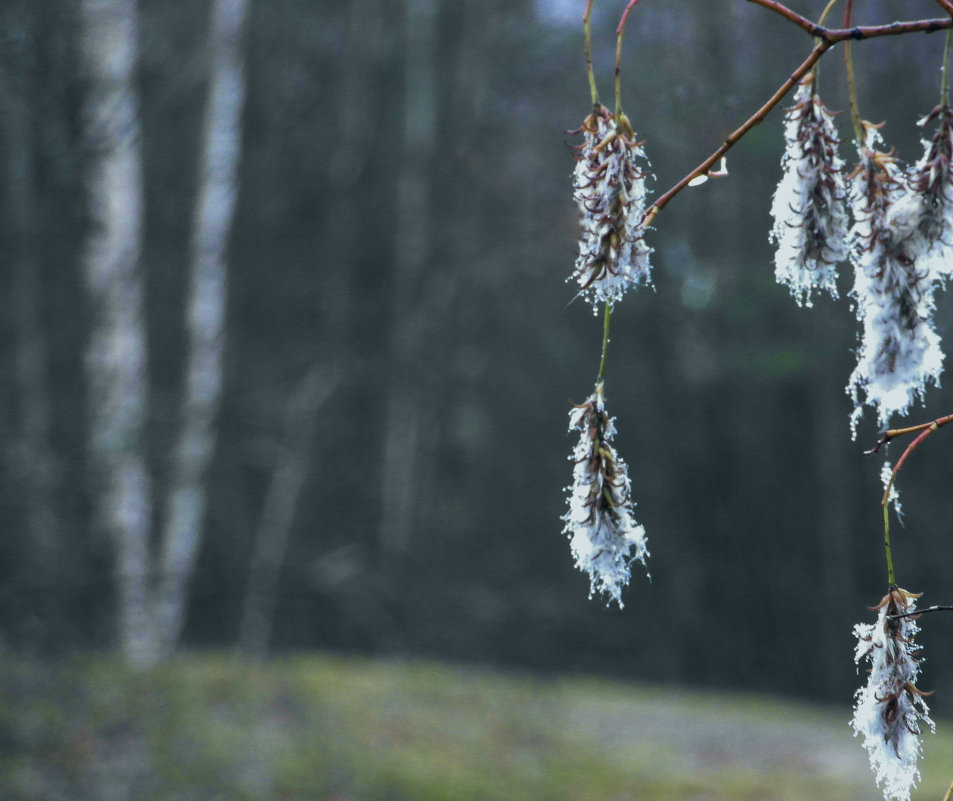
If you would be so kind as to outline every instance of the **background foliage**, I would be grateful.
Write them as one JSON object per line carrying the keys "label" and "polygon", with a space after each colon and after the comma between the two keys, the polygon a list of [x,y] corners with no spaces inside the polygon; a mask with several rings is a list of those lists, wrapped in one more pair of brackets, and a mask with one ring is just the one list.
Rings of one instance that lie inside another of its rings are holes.
{"label": "background foliage", "polygon": [[[856,324],[846,301],[800,310],[773,280],[769,210],[782,147],[779,109],[731,152],[730,177],[684,193],[655,222],[656,290],[629,295],[616,311],[607,394],[650,544],[652,581],[635,576],[622,612],[586,600],[587,579],[573,569],[559,519],[570,474],[566,411],[589,394],[601,328],[564,280],[572,265],[577,219],[570,197],[570,136],[589,106],[576,8],[498,0],[410,4],[434,15],[426,52],[432,69],[432,108],[415,107],[408,89],[405,13],[379,0],[254,2],[246,39],[248,88],[239,202],[231,249],[226,385],[203,549],[192,586],[186,645],[223,647],[236,639],[255,531],[283,435],[288,396],[315,365],[335,391],[318,412],[309,472],[283,569],[272,647],[431,656],[559,671],[596,671],[658,680],[747,687],[846,703],[856,685],[851,628],[884,593],[878,460],[861,454],[878,436],[869,419],[851,444],[843,388],[852,367]],[[0,445],[4,457],[0,477],[0,639],[11,648],[51,653],[109,644],[113,633],[111,548],[91,523],[82,363],[88,319],[77,263],[86,227],[79,113],[84,87],[78,64],[74,3],[8,0],[0,7],[2,102],[27,97],[28,149],[15,149],[9,124],[0,130],[8,175],[28,157],[36,203],[26,231],[15,224],[18,195],[0,188],[0,260],[27,248],[33,257],[51,417],[52,543],[25,537],[23,477],[36,457],[21,448],[25,404],[17,376],[19,283],[0,269]],[[665,189],[701,160],[787,76],[811,46],[804,32],[747,3],[640,3],[630,22],[624,66],[625,106]],[[148,199],[145,255],[152,384],[150,459],[160,487],[166,472],[183,349],[182,301],[199,123],[207,2],[143,0],[140,81]],[[917,453],[898,479],[906,515],[894,538],[899,580],[927,603],[950,603],[949,435],[942,431]],[[907,160],[919,155],[917,119],[935,105],[942,38],[936,34],[857,44],[861,107]],[[395,386],[415,408],[414,454],[405,464],[411,536],[395,546],[381,488],[389,478],[382,450]],[[434,140],[413,162],[422,187],[419,273],[400,272],[405,131],[416,115],[430,115]],[[924,622],[925,678],[940,717],[953,709],[953,651],[947,618]],[[608,93],[616,9],[597,9],[594,40],[602,91]],[[830,108],[846,108],[838,48],[821,65],[822,94]],[[934,13],[931,3],[863,3],[873,22]],[[917,422],[951,411],[946,386],[912,415]],[[952,340],[949,291],[939,294],[938,326],[947,348]]]}
{"label": "background foliage", "polygon": [[[419,661],[387,661],[307,655],[275,659],[264,668],[208,654],[190,654],[144,675],[111,659],[71,658],[58,665],[12,660],[0,665],[0,691],[10,700],[0,712],[4,735],[0,752],[0,790],[7,801],[131,799],[138,801],[228,799],[469,801],[518,798],[530,801],[598,801],[624,798],[794,801],[805,798],[859,801],[873,797],[866,757],[836,710],[803,702],[791,703],[754,694],[727,694],[586,678],[543,677]],[[924,744],[923,779],[913,799],[937,799],[948,781],[951,727],[942,725]]]}

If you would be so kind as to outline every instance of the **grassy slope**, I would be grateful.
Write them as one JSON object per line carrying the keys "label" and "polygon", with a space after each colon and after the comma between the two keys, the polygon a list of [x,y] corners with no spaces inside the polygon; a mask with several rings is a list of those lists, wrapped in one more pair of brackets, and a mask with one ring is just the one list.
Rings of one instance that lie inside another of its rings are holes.
{"label": "grassy slope", "polygon": [[[796,705],[758,697],[717,695],[584,679],[545,680],[427,663],[384,663],[306,655],[253,668],[221,655],[192,655],[149,675],[135,675],[104,657],[57,665],[9,662],[0,668],[0,797],[6,801],[117,799],[187,801],[290,799],[305,801],[571,801],[770,799],[878,799],[862,749],[847,727],[849,711]],[[939,800],[953,775],[953,738],[948,725],[925,742],[924,780],[914,798]]]}

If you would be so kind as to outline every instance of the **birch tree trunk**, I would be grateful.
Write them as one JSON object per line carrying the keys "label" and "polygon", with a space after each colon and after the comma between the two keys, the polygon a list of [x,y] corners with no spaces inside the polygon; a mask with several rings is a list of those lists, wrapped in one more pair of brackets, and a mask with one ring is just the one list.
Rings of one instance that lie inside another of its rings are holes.
{"label": "birch tree trunk", "polygon": [[404,103],[403,154],[398,182],[396,245],[392,329],[390,337],[392,374],[388,389],[383,450],[382,501],[380,540],[385,554],[399,553],[407,549],[415,522],[418,456],[420,441],[420,404],[424,394],[420,385],[421,371],[416,368],[426,310],[417,303],[431,244],[429,187],[430,165],[436,131],[435,8],[434,0],[407,0],[405,16],[404,53],[405,92]]}
{"label": "birch tree trunk", "polygon": [[142,665],[154,662],[158,654],[158,642],[149,600],[149,532],[151,513],[151,487],[143,453],[147,397],[146,335],[143,308],[143,281],[139,269],[142,234],[143,188],[138,102],[134,82],[138,45],[137,7],[135,0],[82,0],[80,7],[82,54],[88,79],[88,93],[84,111],[85,135],[90,157],[87,188],[91,228],[83,257],[85,279],[92,307],[93,322],[86,357],[90,421],[90,454],[99,484],[96,495],[98,520],[113,540],[116,552],[119,638],[123,652],[133,663]]}
{"label": "birch tree trunk", "polygon": [[239,637],[239,647],[243,652],[259,657],[264,656],[270,639],[277,596],[277,587],[293,525],[295,513],[307,473],[308,460],[320,409],[335,390],[338,378],[317,367],[313,367],[290,398],[286,409],[282,439],[266,497],[254,545]]}
{"label": "birch tree trunk", "polygon": [[163,651],[168,653],[177,642],[184,624],[188,581],[196,560],[206,508],[206,474],[215,446],[215,422],[222,391],[227,276],[226,253],[237,193],[244,83],[241,38],[249,0],[214,0],[209,38],[211,73],[204,125],[198,196],[193,226],[192,261],[187,301],[188,354],[179,433],[173,457],[162,540],[161,575],[158,587],[157,612]]}

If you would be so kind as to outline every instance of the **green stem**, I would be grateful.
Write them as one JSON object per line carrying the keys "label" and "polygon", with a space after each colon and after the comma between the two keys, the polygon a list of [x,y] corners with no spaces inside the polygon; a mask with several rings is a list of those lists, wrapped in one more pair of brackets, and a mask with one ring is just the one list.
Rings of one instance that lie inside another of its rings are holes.
{"label": "green stem", "polygon": [[590,20],[592,7],[594,0],[588,0],[584,17],[585,53],[587,68],[587,74],[593,107],[598,106],[599,102],[598,94],[591,57],[591,25]]}
{"label": "green stem", "polygon": [[[844,39],[844,53],[848,84],[851,116],[855,137],[859,148],[863,148],[865,144],[865,135],[859,112],[851,51],[851,43],[849,39]],[[850,24],[852,8],[852,0],[846,0],[844,19],[844,29],[850,28]]]}
{"label": "green stem", "polygon": [[906,429],[898,433],[920,430],[919,434],[907,447],[894,467],[885,488],[881,501],[884,518],[884,541],[889,585],[894,587],[895,583],[889,528],[889,515],[890,495],[897,475],[907,459],[912,453],[926,438],[953,419],[953,414],[945,418],[939,418],[931,423]]}
{"label": "green stem", "polygon": [[596,384],[599,385],[604,382],[609,340],[610,324],[612,308],[612,304],[606,303],[605,305],[603,327],[603,335],[600,361]]}
{"label": "green stem", "polygon": [[617,27],[617,39],[615,69],[615,114],[618,119],[621,112],[621,62],[622,40],[625,23],[630,12],[638,0],[629,0]]}
{"label": "green stem", "polygon": [[[829,0],[818,20],[817,24],[822,27],[828,15],[839,0]],[[817,92],[820,64],[816,63],[812,69],[812,92]],[[821,40],[815,37],[815,47],[819,44]]]}
{"label": "green stem", "polygon": [[942,68],[941,72],[942,76],[941,85],[941,96],[940,105],[944,106],[948,105],[949,97],[949,64],[951,48],[951,40],[953,40],[953,28],[947,30],[945,41]]}
{"label": "green stem", "polygon": [[817,24],[823,26],[826,19],[828,15],[831,11],[838,0],[830,0],[820,16]]}
{"label": "green stem", "polygon": [[[887,570],[888,586],[892,587],[896,585],[892,556],[889,526],[889,500],[883,504],[884,534],[884,544]],[[888,496],[893,483],[893,475],[887,487],[887,492]]]}

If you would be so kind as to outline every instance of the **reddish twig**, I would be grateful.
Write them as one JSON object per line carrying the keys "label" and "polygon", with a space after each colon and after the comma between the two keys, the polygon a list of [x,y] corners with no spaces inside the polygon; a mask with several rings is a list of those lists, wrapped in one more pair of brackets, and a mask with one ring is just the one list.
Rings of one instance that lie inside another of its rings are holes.
{"label": "reddish twig", "polygon": [[827,33],[828,29],[798,14],[775,0],[750,0],[748,1],[762,6],[779,14],[791,22],[801,27],[814,36],[822,38]]}
{"label": "reddish twig", "polygon": [[617,36],[621,34],[626,22],[629,13],[634,6],[640,0],[630,0],[621,16],[616,32]]}
{"label": "reddish twig", "polygon": [[878,442],[872,449],[865,451],[865,455],[872,455],[878,452],[880,448],[896,438],[907,434],[919,432],[932,427],[940,428],[953,421],[953,414],[913,426],[899,429],[894,429],[885,431]]}
{"label": "reddish twig", "polygon": [[587,79],[589,84],[592,103],[595,111],[599,104],[598,91],[595,80],[591,52],[591,29],[590,22],[593,0],[588,0],[583,20],[585,47],[585,55],[587,71]]}
{"label": "reddish twig", "polygon": [[[836,43],[847,39],[863,39],[921,31],[930,32],[950,27],[951,19],[928,19],[904,22],[895,22],[884,25],[855,27],[839,29],[833,29],[822,26],[798,14],[776,0],[748,0],[748,1],[773,11],[802,28],[813,36]],[[936,0],[945,10],[953,14],[953,2],[949,0]]]}
{"label": "reddish twig", "polygon": [[953,421],[953,414],[944,418],[940,418],[928,424],[914,428],[911,430],[921,429],[921,433],[909,444],[893,469],[882,498],[881,506],[885,508],[889,500],[890,491],[896,476],[908,457],[924,439],[944,425]]}
{"label": "reddish twig", "polygon": [[[917,32],[930,33],[948,29],[953,27],[953,18],[934,18],[914,21],[895,22],[884,25],[872,26],[860,26],[843,29],[828,29],[826,35],[819,37],[833,43],[847,40],[863,40],[885,36],[900,35]],[[754,2],[759,0],[748,0]]]}
{"label": "reddish twig", "polygon": [[936,0],[937,3],[953,17],[953,3],[949,0]]}
{"label": "reddish twig", "polygon": [[584,13],[583,22],[587,22],[590,16],[593,3],[594,0],[587,0],[586,8]]}
{"label": "reddish twig", "polygon": [[615,71],[615,78],[616,106],[615,111],[617,118],[621,113],[621,83],[620,79],[621,71],[622,37],[624,27],[630,12],[639,0],[630,0],[622,14],[616,30],[617,39],[616,48]]}
{"label": "reddish twig", "polygon": [[748,0],[778,13],[804,29],[820,40],[808,57],[761,108],[725,139],[718,149],[672,187],[660,196],[644,215],[642,224],[647,227],[665,206],[695,178],[708,174],[713,165],[754,126],[760,123],[788,92],[814,65],[826,51],[836,43],[853,39],[859,40],[917,32],[927,33],[953,28],[953,18],[895,22],[886,25],[831,29],[816,24],[792,11],[776,0]]}
{"label": "reddish twig", "polygon": [[791,88],[803,78],[824,53],[831,47],[832,43],[823,40],[817,44],[808,57],[792,74],[767,102],[737,129],[729,135],[718,149],[671,188],[659,197],[648,210],[643,220],[643,225],[648,226],[660,210],[695,178],[707,174],[713,165],[738,141],[752,128],[763,120],[788,92]]}

